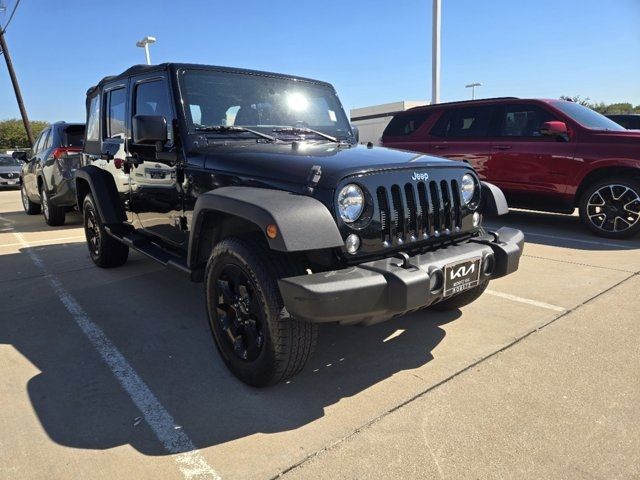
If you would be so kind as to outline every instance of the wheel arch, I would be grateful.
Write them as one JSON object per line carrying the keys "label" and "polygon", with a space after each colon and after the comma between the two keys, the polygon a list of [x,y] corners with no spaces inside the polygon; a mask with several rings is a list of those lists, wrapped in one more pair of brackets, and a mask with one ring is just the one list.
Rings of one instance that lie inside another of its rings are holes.
{"label": "wheel arch", "polygon": [[632,166],[603,166],[592,170],[585,175],[580,182],[574,198],[574,206],[578,207],[582,196],[584,192],[588,187],[597,182],[607,178],[619,176],[628,176],[640,179],[640,168]]}
{"label": "wheel arch", "polygon": [[76,195],[78,208],[82,211],[84,198],[87,194],[91,193],[95,202],[101,221],[105,224],[116,224],[126,221],[126,214],[117,189],[113,176],[108,172],[95,166],[90,165],[81,168],[76,173],[75,179],[76,187]]}
{"label": "wheel arch", "polygon": [[[298,252],[333,248],[342,246],[343,241],[335,221],[327,208],[320,201],[308,196],[298,195],[283,191],[250,187],[223,187],[202,195],[197,200],[194,210],[188,250],[188,265],[193,271],[201,270],[215,244],[221,240],[230,236],[245,234],[261,235],[272,250],[284,252]],[[276,238],[269,238],[266,234],[267,225],[276,225],[277,233]]]}

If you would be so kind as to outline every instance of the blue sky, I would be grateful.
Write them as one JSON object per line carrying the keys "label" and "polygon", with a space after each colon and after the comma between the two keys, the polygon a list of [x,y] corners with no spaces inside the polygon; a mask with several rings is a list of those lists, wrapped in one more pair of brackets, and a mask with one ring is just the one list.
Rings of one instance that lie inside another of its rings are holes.
{"label": "blue sky", "polygon": [[[217,64],[282,72],[322,79],[334,83],[346,109],[405,99],[429,99],[431,90],[431,0],[325,0],[321,2],[278,0],[267,1],[139,0],[101,2],[73,0],[22,0],[6,35],[31,119],[84,121],[84,96],[87,89],[101,78],[144,61],[143,51],[135,46],[135,42],[146,35],[157,36],[158,42],[152,46],[152,62],[177,61]],[[478,97],[513,95],[524,97],[557,97],[563,94],[589,97],[595,101],[640,103],[640,0],[442,0],[442,102],[467,98],[471,94],[463,85],[477,81],[484,83],[477,93]],[[18,110],[3,60],[0,64],[0,119],[18,117]],[[11,9],[16,0],[0,0]],[[0,13],[3,25],[7,16]]]}

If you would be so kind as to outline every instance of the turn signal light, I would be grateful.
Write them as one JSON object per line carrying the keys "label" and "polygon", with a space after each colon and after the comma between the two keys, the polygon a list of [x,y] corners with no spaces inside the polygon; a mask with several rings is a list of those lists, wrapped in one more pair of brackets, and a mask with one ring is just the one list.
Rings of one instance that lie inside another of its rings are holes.
{"label": "turn signal light", "polygon": [[276,225],[272,224],[268,224],[266,228],[266,234],[269,239],[275,239],[277,235],[278,231]]}

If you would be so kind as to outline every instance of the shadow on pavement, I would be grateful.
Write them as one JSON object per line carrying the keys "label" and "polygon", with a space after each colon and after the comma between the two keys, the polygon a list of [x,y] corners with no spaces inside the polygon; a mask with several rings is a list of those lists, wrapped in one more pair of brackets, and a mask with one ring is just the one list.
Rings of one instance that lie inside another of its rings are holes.
{"label": "shadow on pavement", "polygon": [[487,218],[485,224],[486,228],[497,228],[504,226],[521,229],[525,234],[525,242],[544,245],[581,250],[602,251],[640,249],[640,236],[636,236],[629,239],[619,240],[600,237],[590,232],[583,225],[578,216],[520,210],[512,210],[507,215]]}
{"label": "shadow on pavement", "polygon": [[83,225],[83,219],[79,212],[75,211],[67,212],[65,221],[65,225],[54,227],[47,225],[42,214],[34,215],[28,215],[21,211],[14,211],[0,213],[0,231],[4,229],[8,231],[13,230],[17,230],[23,233],[65,231],[63,230],[76,229]]}
{"label": "shadow on pavement", "polygon": [[[123,355],[150,389],[200,449],[259,433],[280,432],[295,429],[323,417],[327,407],[361,392],[401,371],[422,366],[433,358],[431,352],[444,338],[445,332],[441,326],[458,318],[462,313],[419,312],[371,327],[346,327],[327,325],[322,327],[316,353],[302,373],[287,383],[266,389],[254,389],[239,382],[226,369],[213,344],[206,318],[202,285],[190,283],[186,276],[168,270],[140,273],[140,261],[114,270],[87,269],[58,275],[63,284]],[[26,280],[6,281],[2,284],[9,306],[0,319],[0,343],[11,344],[41,372],[28,380],[27,390],[35,412],[50,438],[63,446],[86,449],[105,449],[127,444],[148,455],[163,455],[167,453],[144,422],[135,421],[141,414],[58,299],[44,277]],[[38,247],[37,254],[45,260],[84,251],[84,243]],[[0,256],[0,265],[10,255]]]}

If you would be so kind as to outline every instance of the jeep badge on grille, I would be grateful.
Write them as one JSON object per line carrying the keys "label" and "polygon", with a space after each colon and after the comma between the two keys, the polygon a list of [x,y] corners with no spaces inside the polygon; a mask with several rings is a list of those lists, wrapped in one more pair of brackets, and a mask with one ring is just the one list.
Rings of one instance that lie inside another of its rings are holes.
{"label": "jeep badge on grille", "polygon": [[428,173],[419,173],[414,171],[412,176],[412,180],[417,181],[425,181],[429,179],[429,177]]}

